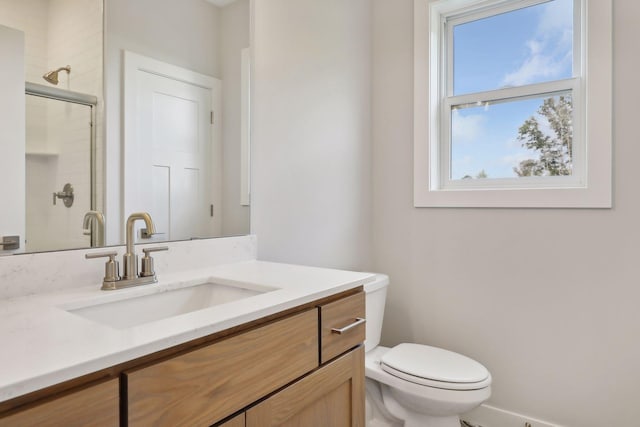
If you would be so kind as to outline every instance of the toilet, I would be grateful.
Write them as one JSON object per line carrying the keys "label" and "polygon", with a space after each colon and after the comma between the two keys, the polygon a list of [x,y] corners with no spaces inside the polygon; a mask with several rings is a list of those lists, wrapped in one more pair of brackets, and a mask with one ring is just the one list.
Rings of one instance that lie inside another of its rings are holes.
{"label": "toilet", "polygon": [[457,353],[434,347],[410,343],[404,343],[391,348],[379,346],[386,295],[389,279],[387,275],[377,275],[375,281],[364,285],[366,300],[366,336],[365,347],[366,411],[367,427],[460,427],[459,415],[478,406],[489,398],[491,393],[491,375],[485,367],[472,359]]}

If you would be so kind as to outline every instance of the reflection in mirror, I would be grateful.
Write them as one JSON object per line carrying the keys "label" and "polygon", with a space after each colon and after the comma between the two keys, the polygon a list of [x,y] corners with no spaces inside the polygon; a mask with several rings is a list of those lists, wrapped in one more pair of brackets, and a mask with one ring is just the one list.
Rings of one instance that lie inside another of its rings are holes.
{"label": "reflection in mirror", "polygon": [[[22,91],[24,110],[22,141],[12,141],[22,146],[22,151],[11,158],[0,159],[0,168],[24,172],[11,174],[24,190],[23,202],[14,204],[11,211],[0,217],[0,228],[11,227],[22,243],[17,251],[4,251],[0,253],[28,252],[86,247],[97,244],[97,236],[92,226],[89,235],[83,234],[82,223],[84,214],[91,209],[103,210],[101,186],[92,187],[101,171],[95,170],[96,158],[102,147],[101,117],[102,91],[102,0],[0,0],[0,25],[21,33],[21,41],[15,48],[21,53],[12,61],[3,62],[3,67],[13,67],[22,70],[23,77],[20,83]],[[24,218],[20,224],[5,225],[6,218]],[[3,137],[0,144],[12,143]]]}
{"label": "reflection in mirror", "polygon": [[[150,240],[176,240],[248,234],[249,230],[249,207],[242,204],[241,195],[241,51],[249,46],[249,0],[222,1],[216,0],[109,0],[105,5],[105,79],[107,150],[107,244],[123,242],[124,232],[123,221],[130,213],[142,211],[151,213],[159,233]],[[149,242],[138,229],[136,233],[136,242]],[[204,142],[209,146],[197,148],[203,141],[195,137],[209,133]],[[208,95],[197,89],[210,87],[214,90]],[[190,83],[195,75],[200,83]],[[156,71],[144,70],[151,65]],[[110,192],[115,187],[123,191]],[[214,111],[213,125],[210,115]]]}
{"label": "reflection in mirror", "polygon": [[[46,89],[37,92],[28,90],[34,86],[27,87],[26,108],[26,236],[25,251],[30,252],[95,246],[99,243],[98,228],[91,225],[85,230],[77,225],[82,223],[85,212],[95,210],[95,191],[92,187],[92,172],[95,167],[92,163],[95,153],[94,136],[92,130],[94,104],[81,104],[72,102],[61,93],[58,98],[46,97],[41,95]],[[59,188],[51,187],[63,182],[63,186]]]}
{"label": "reflection in mirror", "polygon": [[[217,227],[189,230],[190,220],[178,222],[186,227],[176,234],[168,228],[152,240],[182,239],[239,235],[249,233],[248,166],[248,78],[242,79],[242,51],[249,47],[249,0],[110,0],[103,5],[103,0],[0,0],[0,25],[19,32],[23,37],[17,61],[7,61],[3,51],[3,67],[16,67],[24,77],[21,81],[23,100],[0,99],[0,108],[26,106],[26,128],[22,125],[22,143],[9,142],[8,131],[0,135],[0,168],[15,168],[14,179],[27,175],[21,185],[27,188],[23,199],[17,196],[10,212],[6,206],[0,210],[0,239],[5,235],[20,235],[20,250],[0,250],[0,255],[15,253],[120,244],[124,241],[123,219],[130,213],[124,201],[125,163],[137,161],[126,157],[125,124],[131,117],[125,116],[124,99],[123,58],[126,51],[209,76],[220,83],[219,115],[212,131],[218,135],[216,167],[218,180],[208,182],[217,191],[216,198],[204,205],[209,218],[212,214]],[[93,119],[85,106],[24,96],[24,82],[96,97]],[[180,117],[170,114],[163,124],[165,135],[179,135]],[[185,194],[177,191],[172,194],[165,193],[136,210],[151,210],[167,198]],[[78,138],[93,133],[95,150],[91,152],[91,139],[81,144]],[[73,188],[73,204],[68,207],[64,204],[72,199],[66,188]],[[59,122],[60,116],[73,121],[67,125]],[[16,147],[22,146],[22,156],[15,157]],[[6,38],[0,30],[0,51]],[[14,223],[7,223],[9,217],[19,219]],[[63,139],[61,129],[69,132]],[[21,132],[13,129],[16,139]],[[103,11],[106,24],[103,34]],[[245,69],[249,59],[245,53]],[[12,152],[14,159],[4,154]]]}

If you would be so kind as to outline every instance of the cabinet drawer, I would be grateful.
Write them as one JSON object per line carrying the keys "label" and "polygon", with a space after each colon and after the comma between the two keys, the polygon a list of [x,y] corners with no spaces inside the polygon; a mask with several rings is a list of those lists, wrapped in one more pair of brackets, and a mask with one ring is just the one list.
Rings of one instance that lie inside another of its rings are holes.
{"label": "cabinet drawer", "polygon": [[363,320],[365,316],[365,295],[363,291],[356,294],[325,305],[320,306],[321,338],[321,363],[324,363],[363,342],[365,338],[365,325]]}
{"label": "cabinet drawer", "polygon": [[69,427],[117,427],[119,423],[119,382],[117,378],[55,399],[0,419],[0,426],[12,426],[21,427],[25,426],[52,427],[62,426]]}
{"label": "cabinet drawer", "polygon": [[318,366],[317,312],[314,308],[305,312],[272,323],[159,363],[123,374],[127,390],[128,426],[150,425],[159,426],[208,426],[241,409],[269,393],[276,390]]}

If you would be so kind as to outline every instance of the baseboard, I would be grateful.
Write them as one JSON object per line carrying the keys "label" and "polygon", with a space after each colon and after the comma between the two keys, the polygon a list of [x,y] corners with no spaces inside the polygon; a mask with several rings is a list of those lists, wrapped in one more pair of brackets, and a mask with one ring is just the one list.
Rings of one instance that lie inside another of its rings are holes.
{"label": "baseboard", "polygon": [[485,404],[465,414],[461,415],[461,419],[466,421],[470,424],[477,427],[562,427],[562,426],[520,414],[501,409]]}

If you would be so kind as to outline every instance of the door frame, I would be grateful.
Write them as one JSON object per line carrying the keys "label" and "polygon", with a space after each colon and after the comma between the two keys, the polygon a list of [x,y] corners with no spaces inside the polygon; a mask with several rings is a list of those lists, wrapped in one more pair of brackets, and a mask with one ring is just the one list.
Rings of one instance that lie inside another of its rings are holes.
{"label": "door frame", "polygon": [[[139,191],[136,175],[137,166],[135,160],[138,141],[138,124],[136,119],[138,100],[139,78],[140,72],[148,73],[211,90],[211,110],[215,116],[220,116],[218,112],[220,100],[213,95],[217,92],[221,94],[222,81],[217,78],[199,73],[179,66],[161,61],[129,51],[123,50],[123,99],[122,120],[123,126],[122,167],[123,175],[121,197],[121,224],[120,237],[124,240],[125,219],[131,206],[135,206],[135,198]],[[216,141],[220,141],[220,119],[216,117],[211,129],[211,147],[217,147]]]}

